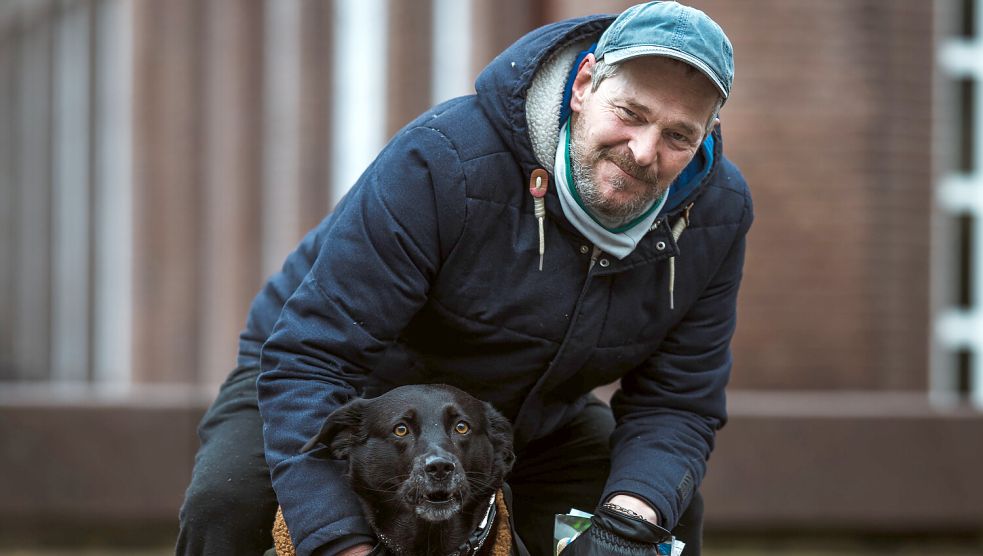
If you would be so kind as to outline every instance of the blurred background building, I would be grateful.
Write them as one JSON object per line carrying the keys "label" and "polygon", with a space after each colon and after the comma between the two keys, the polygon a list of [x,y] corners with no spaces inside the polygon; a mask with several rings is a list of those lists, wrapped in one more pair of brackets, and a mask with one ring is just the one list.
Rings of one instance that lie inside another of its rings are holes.
{"label": "blurred background building", "polygon": [[[236,343],[251,298],[306,230],[323,218],[394,131],[433,103],[473,91],[473,77],[504,47],[537,25],[580,14],[621,11],[631,0],[2,0],[0,15],[0,545],[90,535],[111,523],[108,540],[172,535],[197,446],[195,424],[235,361]],[[689,0],[720,22],[734,43],[737,72],[734,93],[721,114],[727,154],[741,167],[754,193],[757,217],[749,242],[730,396],[731,423],[721,432],[705,486],[708,532],[882,535],[983,535],[983,117],[983,0]]]}

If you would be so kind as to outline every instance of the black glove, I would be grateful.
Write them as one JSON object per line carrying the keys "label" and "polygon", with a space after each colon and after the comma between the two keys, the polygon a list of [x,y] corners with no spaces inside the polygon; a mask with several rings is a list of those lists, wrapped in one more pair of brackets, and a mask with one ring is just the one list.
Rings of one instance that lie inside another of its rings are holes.
{"label": "black glove", "polygon": [[657,544],[670,542],[672,536],[670,532],[639,517],[635,517],[601,505],[591,518],[591,526],[561,552],[561,556],[643,555],[658,555]]}

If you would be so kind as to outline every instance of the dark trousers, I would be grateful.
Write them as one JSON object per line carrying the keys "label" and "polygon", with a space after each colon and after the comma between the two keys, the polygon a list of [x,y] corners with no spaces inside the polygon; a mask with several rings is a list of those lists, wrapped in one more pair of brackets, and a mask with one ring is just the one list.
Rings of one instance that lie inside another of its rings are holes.
{"label": "dark trousers", "polygon": [[[198,430],[201,446],[196,456],[193,474],[180,515],[180,530],[175,553],[183,555],[260,555],[272,546],[272,526],[277,504],[263,452],[262,424],[257,405],[255,381],[258,371],[242,369],[234,373],[222,387],[217,398],[202,420]],[[513,518],[520,537],[533,556],[552,556],[553,515],[575,508],[590,512],[596,507],[610,468],[608,439],[615,424],[610,409],[596,399],[569,425],[550,435],[532,442],[519,453],[512,473],[508,479],[513,495]],[[683,556],[699,556],[702,533],[702,500],[697,492],[673,533],[687,543]]]}
{"label": "dark trousers", "polygon": [[176,547],[176,555],[259,555],[272,546],[272,529],[277,503],[264,453],[261,418],[258,409],[256,384],[258,370],[240,369],[230,376],[200,423],[198,433],[201,444],[196,456],[192,477],[180,513],[180,529]]}

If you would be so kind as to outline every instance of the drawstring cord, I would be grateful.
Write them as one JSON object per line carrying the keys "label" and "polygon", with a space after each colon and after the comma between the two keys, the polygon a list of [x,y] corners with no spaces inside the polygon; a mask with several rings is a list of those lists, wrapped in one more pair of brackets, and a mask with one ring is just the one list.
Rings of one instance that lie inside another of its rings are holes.
{"label": "drawstring cord", "polygon": [[545,250],[545,240],[544,225],[545,213],[544,200],[541,198],[535,198],[534,202],[535,208],[535,215],[538,220],[539,244],[539,271],[542,271],[543,267],[543,262]]}
{"label": "drawstring cord", "polygon": [[[690,203],[684,210],[681,216],[672,227],[671,231],[674,241],[678,243],[680,237],[685,229],[689,224],[689,216],[693,203]],[[674,294],[675,272],[675,256],[670,258],[669,283],[670,310],[674,310]]]}
{"label": "drawstring cord", "polygon": [[539,245],[539,271],[543,271],[543,264],[545,249],[545,241],[544,222],[546,213],[545,208],[545,198],[548,188],[548,174],[543,168],[538,168],[532,172],[530,177],[529,190],[534,199],[534,214],[538,221]]}

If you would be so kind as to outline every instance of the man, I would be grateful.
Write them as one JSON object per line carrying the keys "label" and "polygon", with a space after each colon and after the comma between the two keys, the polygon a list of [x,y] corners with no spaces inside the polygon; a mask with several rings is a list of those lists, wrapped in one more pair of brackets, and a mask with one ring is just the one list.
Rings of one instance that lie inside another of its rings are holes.
{"label": "man", "polygon": [[[616,18],[600,16],[565,21],[533,31],[497,57],[476,80],[477,95],[455,99],[431,109],[398,133],[338,206],[301,244],[255,299],[240,344],[239,366],[200,425],[202,444],[182,515],[179,553],[249,553],[269,545],[269,527],[278,498],[299,554],[366,554],[375,542],[337,462],[298,452],[331,411],[355,396],[374,396],[403,383],[450,383],[492,403],[514,423],[517,458],[511,477],[516,527],[531,554],[551,554],[552,516],[575,507],[597,513],[592,535],[583,535],[566,550],[573,555],[604,554],[615,545],[650,554],[664,527],[687,542],[686,554],[700,554],[702,503],[698,490],[717,429],[726,421],[724,391],[731,367],[730,350],[746,234],[753,218],[749,193],[740,172],[724,157],[716,113],[729,96],[734,71],[731,45],[721,29],[702,12],[670,1],[635,6]],[[594,388],[620,379],[621,389],[612,400],[614,414],[589,394]],[[263,465],[253,380],[259,366],[258,401],[274,498]]]}

